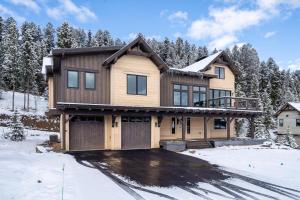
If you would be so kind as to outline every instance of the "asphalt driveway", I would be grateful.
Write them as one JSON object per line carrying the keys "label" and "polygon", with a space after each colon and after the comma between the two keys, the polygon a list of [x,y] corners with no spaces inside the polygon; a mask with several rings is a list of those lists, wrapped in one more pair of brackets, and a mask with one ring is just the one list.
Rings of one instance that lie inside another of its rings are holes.
{"label": "asphalt driveway", "polygon": [[[72,152],[78,162],[85,166],[95,168],[99,170],[107,176],[127,192],[135,199],[147,199],[137,191],[139,191],[160,197],[164,199],[183,199],[173,195],[152,189],[150,188],[178,188],[189,194],[193,195],[199,199],[255,199],[283,199],[300,199],[300,191],[298,190],[281,186],[255,179],[235,173],[226,171],[215,165],[203,160],[185,155],[160,149],[154,149],[150,150],[111,151],[100,151]],[[209,184],[213,189],[204,188],[198,185],[201,183]],[[233,184],[233,182],[238,183],[242,183],[242,185],[238,184]],[[235,180],[232,182],[227,180]]]}

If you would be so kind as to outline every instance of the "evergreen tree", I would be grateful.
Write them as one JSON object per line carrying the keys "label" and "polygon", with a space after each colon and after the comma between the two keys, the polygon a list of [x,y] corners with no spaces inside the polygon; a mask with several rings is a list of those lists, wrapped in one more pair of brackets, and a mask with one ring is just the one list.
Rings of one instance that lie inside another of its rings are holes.
{"label": "evergreen tree", "polygon": [[78,48],[85,47],[86,43],[86,34],[84,30],[83,29],[79,29],[71,28],[72,38],[71,36],[72,43],[71,47],[74,48]]}
{"label": "evergreen tree", "polygon": [[9,139],[13,141],[23,141],[25,139],[25,135],[24,130],[22,122],[21,124],[20,116],[16,110],[13,115],[12,120],[9,125],[10,131],[8,132],[4,135],[5,139]]}
{"label": "evergreen tree", "polygon": [[49,22],[48,24],[47,22],[46,28],[44,30],[44,38],[45,50],[48,55],[50,52],[55,46],[54,38],[55,30],[52,24]]}
{"label": "evergreen tree", "polygon": [[18,60],[19,56],[18,51],[19,53],[18,38],[18,32],[16,22],[12,17],[10,17],[5,21],[5,25],[3,37],[3,50],[4,48],[3,63],[4,73],[5,79],[8,85],[8,88],[12,90],[13,91],[12,100],[12,110],[14,110],[15,94],[15,90],[17,89],[19,68],[18,64],[19,64]]}
{"label": "evergreen tree", "polygon": [[270,95],[272,103],[274,110],[276,110],[279,108],[280,104],[280,90],[281,86],[280,84],[281,76],[279,68],[275,61],[271,58],[269,58],[266,64],[267,65],[269,70],[270,70],[270,78],[271,88]]}
{"label": "evergreen tree", "polygon": [[3,63],[4,59],[4,53],[3,42],[4,26],[4,22],[2,17],[0,15],[0,97],[1,99],[1,94],[2,90],[4,90],[5,89],[4,76],[3,77],[4,71]]}
{"label": "evergreen tree", "polygon": [[57,47],[62,48],[71,48],[72,46],[72,34],[71,29],[68,23],[66,22],[65,22],[58,28],[57,35]]}
{"label": "evergreen tree", "polygon": [[91,47],[92,45],[92,34],[91,30],[89,30],[87,36],[86,48],[87,47]]}

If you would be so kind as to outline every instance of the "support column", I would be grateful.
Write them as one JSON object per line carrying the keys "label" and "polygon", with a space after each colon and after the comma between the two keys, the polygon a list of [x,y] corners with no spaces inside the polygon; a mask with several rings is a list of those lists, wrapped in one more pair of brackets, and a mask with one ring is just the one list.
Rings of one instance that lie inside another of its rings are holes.
{"label": "support column", "polygon": [[226,122],[227,130],[227,140],[231,139],[230,138],[230,134],[231,130],[230,131],[231,128],[230,123],[231,125],[230,121],[231,123],[230,117],[227,117],[227,124]]}
{"label": "support column", "polygon": [[65,125],[66,122],[65,117],[65,113],[61,114],[61,116],[62,120],[61,118],[62,126],[61,137],[61,141],[63,150],[67,149],[66,148],[66,143],[65,130],[66,132]]}
{"label": "support column", "polygon": [[255,130],[254,119],[252,116],[250,119],[250,134],[252,139],[254,139],[255,133],[254,134]]}
{"label": "support column", "polygon": [[185,140],[186,124],[186,117],[182,116],[182,140]]}
{"label": "support column", "polygon": [[204,139],[206,142],[207,138],[207,128],[208,130],[207,124],[208,122],[207,117],[204,117]]}

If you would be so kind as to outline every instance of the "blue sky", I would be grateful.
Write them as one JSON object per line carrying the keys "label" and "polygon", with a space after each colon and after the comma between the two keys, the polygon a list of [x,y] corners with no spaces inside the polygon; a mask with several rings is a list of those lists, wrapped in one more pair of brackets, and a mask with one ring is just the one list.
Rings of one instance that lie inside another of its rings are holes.
{"label": "blue sky", "polygon": [[124,40],[129,40],[135,37],[137,33],[141,32],[147,37],[153,37],[161,41],[166,36],[172,39],[180,36],[198,45],[206,45],[211,49],[216,48],[221,49],[232,46],[236,44],[251,43],[257,50],[262,60],[272,57],[277,61],[282,68],[300,69],[300,0],[214,0],[210,1],[206,0],[107,0],[91,0],[89,1],[77,0],[0,0],[0,15],[5,17],[12,16],[16,18],[19,24],[26,20],[35,22],[43,26],[50,21],[56,26],[60,25],[63,21],[67,21],[74,26],[92,30],[94,32],[98,29],[106,29],[110,31],[114,37],[118,37]]}

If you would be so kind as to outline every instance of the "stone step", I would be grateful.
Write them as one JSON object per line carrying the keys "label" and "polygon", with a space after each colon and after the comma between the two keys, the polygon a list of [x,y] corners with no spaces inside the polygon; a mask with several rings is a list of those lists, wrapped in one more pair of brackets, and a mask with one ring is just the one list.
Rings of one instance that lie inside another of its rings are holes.
{"label": "stone step", "polygon": [[208,148],[212,148],[212,144],[211,146],[210,142],[206,141],[202,140],[204,141],[200,140],[202,141],[187,141],[186,146],[189,149],[199,149]]}

